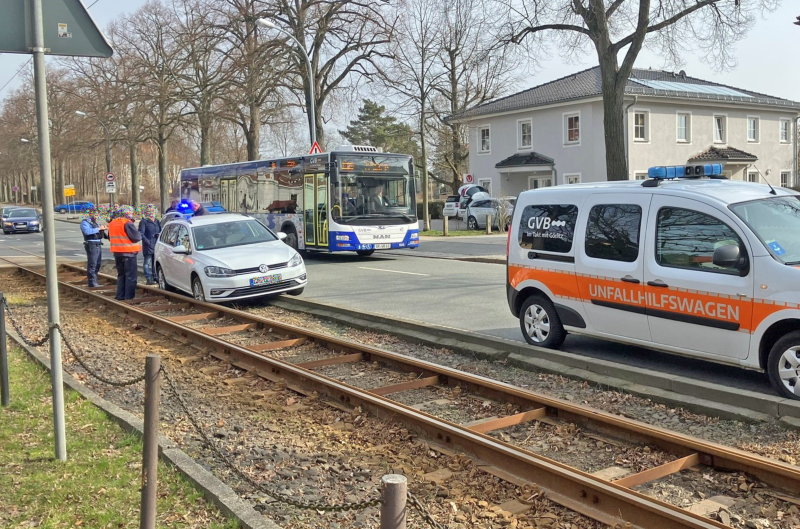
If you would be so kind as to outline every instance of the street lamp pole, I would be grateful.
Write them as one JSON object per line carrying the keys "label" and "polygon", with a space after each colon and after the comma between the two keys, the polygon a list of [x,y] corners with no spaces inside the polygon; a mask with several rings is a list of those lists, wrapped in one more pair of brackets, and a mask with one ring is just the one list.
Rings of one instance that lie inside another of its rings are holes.
{"label": "street lamp pole", "polygon": [[[82,117],[89,117],[93,119],[99,123],[104,130],[106,142],[106,157],[107,173],[112,173],[111,149],[109,132],[107,126],[99,119],[93,116],[89,116],[84,112],[79,110],[75,112],[75,114]],[[110,193],[109,196],[109,204],[112,205],[114,204],[114,194]]]}
{"label": "street lamp pole", "polygon": [[303,45],[289,32],[275,25],[271,20],[264,18],[260,18],[255,22],[260,26],[267,29],[274,29],[284,34],[296,44],[304,59],[308,70],[309,96],[310,97],[308,111],[310,124],[309,125],[309,133],[312,146],[316,141],[315,99],[315,92],[312,66],[308,55]]}

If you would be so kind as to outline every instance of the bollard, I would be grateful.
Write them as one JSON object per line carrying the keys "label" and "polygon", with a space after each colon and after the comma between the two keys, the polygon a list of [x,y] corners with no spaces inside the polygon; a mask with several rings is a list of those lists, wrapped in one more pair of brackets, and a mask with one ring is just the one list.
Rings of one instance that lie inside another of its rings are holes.
{"label": "bollard", "polygon": [[0,391],[2,394],[0,400],[3,407],[9,406],[9,377],[8,370],[7,347],[7,340],[5,324],[5,299],[3,293],[0,293]]}
{"label": "bollard", "polygon": [[407,496],[407,479],[405,476],[396,474],[388,474],[381,477],[381,495],[382,499],[380,519],[380,529],[406,529],[406,522],[407,514],[406,510]]}
{"label": "bollard", "polygon": [[160,398],[160,364],[161,356],[151,354],[146,357],[145,376],[145,398],[143,452],[141,502],[140,529],[156,529],[156,508],[158,445],[159,410]]}
{"label": "bollard", "polygon": [[487,219],[486,234],[489,235],[492,233],[492,217],[491,215],[487,215]]}
{"label": "bollard", "polygon": [[449,217],[447,216],[443,216],[443,235],[448,237],[449,233]]}

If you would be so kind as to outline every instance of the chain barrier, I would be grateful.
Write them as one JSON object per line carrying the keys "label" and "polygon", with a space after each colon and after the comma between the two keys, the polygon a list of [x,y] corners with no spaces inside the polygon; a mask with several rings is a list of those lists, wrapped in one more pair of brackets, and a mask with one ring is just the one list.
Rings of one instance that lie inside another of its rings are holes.
{"label": "chain barrier", "polygon": [[434,529],[445,529],[445,526],[434,519],[432,515],[425,505],[415,496],[409,490],[407,493],[408,502],[414,507],[427,524]]}
{"label": "chain barrier", "polygon": [[178,402],[180,407],[194,428],[206,444],[225,464],[229,469],[253,488],[269,496],[282,503],[303,509],[331,512],[339,512],[361,510],[371,507],[379,506],[382,502],[380,498],[375,498],[359,502],[334,504],[305,502],[281,493],[258,482],[236,466],[226,454],[222,452],[200,426],[198,421],[191,412],[164,367],[162,366],[161,371],[172,393]]}
{"label": "chain barrier", "polygon": [[45,344],[49,341],[49,332],[46,332],[42,338],[38,340],[33,340],[25,336],[20,325],[16,320],[6,298],[3,296],[0,301],[5,308],[5,311],[12,326],[17,334],[18,334],[25,344],[31,347],[39,347]]}
{"label": "chain barrier", "polygon": [[91,369],[71,345],[64,332],[57,323],[53,328],[57,329],[68,351],[84,370],[91,376],[103,383],[115,387],[125,387],[133,385],[145,380],[146,376],[144,374],[127,380],[118,381],[107,378]]}

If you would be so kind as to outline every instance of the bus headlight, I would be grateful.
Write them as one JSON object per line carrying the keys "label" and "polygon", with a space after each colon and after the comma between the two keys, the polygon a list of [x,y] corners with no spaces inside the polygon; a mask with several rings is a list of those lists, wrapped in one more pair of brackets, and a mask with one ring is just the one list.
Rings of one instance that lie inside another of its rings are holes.
{"label": "bus headlight", "polygon": [[289,261],[289,267],[294,267],[299,266],[303,264],[303,260],[300,254],[295,254],[293,258]]}
{"label": "bus headlight", "polygon": [[237,275],[235,271],[231,269],[227,268],[212,266],[208,266],[210,267],[205,267],[204,271],[207,276],[216,278],[223,277],[232,277]]}
{"label": "bus headlight", "polygon": [[339,234],[336,235],[336,240],[339,241],[349,241],[350,239],[349,235],[343,234],[345,235]]}

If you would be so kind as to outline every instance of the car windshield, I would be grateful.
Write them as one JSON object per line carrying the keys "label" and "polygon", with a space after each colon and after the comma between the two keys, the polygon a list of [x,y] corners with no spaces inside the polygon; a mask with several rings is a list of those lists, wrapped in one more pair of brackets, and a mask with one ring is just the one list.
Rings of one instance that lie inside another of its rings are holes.
{"label": "car windshield", "polygon": [[773,256],[785,264],[794,265],[800,264],[800,196],[783,196],[779,197],[762,199],[731,205],[730,209],[749,226],[765,245]]}
{"label": "car windshield", "polygon": [[36,211],[32,209],[14,209],[9,212],[9,218],[24,218],[37,217]]}
{"label": "car windshield", "polygon": [[276,236],[269,230],[256,220],[247,220],[216,223],[192,228],[195,241],[195,249],[201,251],[245,245],[262,243],[277,240]]}

